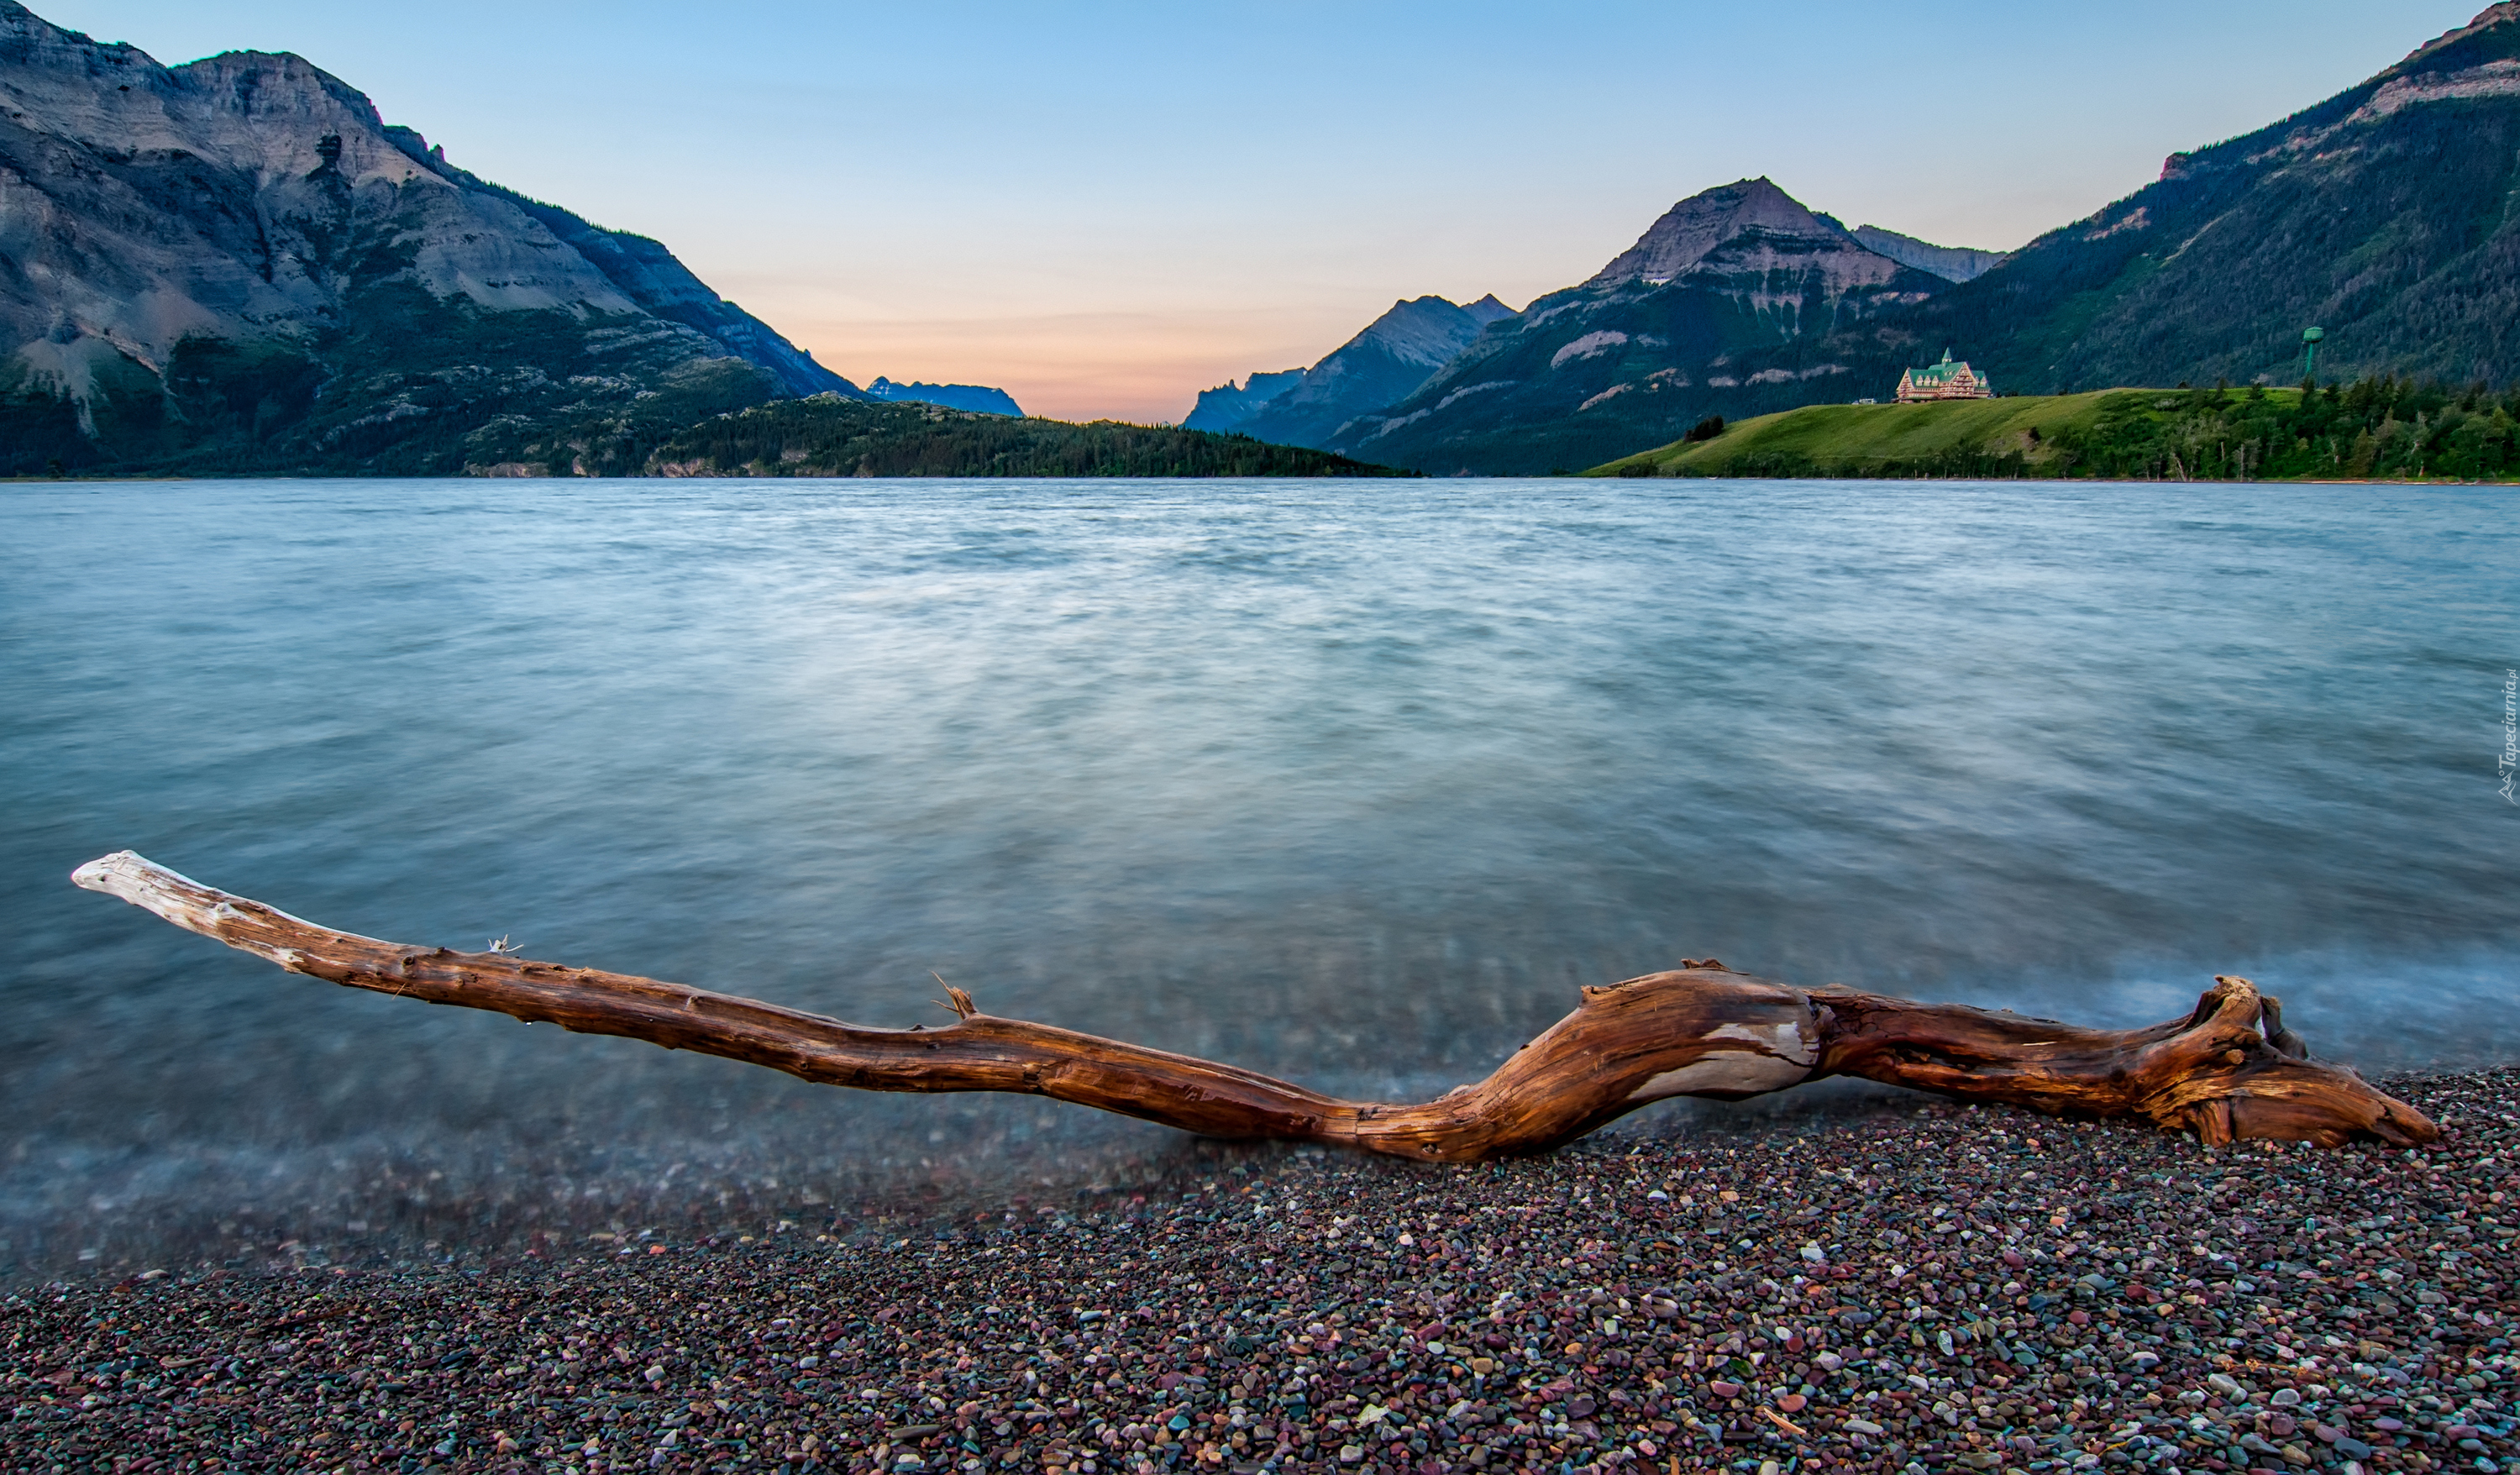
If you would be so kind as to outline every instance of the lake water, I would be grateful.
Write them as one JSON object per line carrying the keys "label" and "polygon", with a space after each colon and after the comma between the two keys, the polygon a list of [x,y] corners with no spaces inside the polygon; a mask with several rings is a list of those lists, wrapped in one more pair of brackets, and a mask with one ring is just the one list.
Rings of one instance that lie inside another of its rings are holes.
{"label": "lake water", "polygon": [[2127,1025],[2182,1013],[2219,970],[2258,978],[2317,1050],[2381,1068],[2519,1056],[2520,812],[2496,792],[2520,561],[2514,494],[2487,488],[1526,480],[1390,482],[260,482],[0,488],[0,1264],[25,1271],[193,1254],[358,1256],[364,1246],[848,1213],[871,1196],[1106,1186],[1204,1150],[1161,1131],[1030,1099],[850,1095],[726,1063],[296,979],[68,883],[75,864],[121,847],[328,924],[428,946],[512,936],[527,956],[689,981],[882,1025],[941,1019],[932,969],[990,1009],[1239,1062],[1340,1092],[1414,1097],[1476,1077],[1598,983],[1706,956],[1754,971]]}

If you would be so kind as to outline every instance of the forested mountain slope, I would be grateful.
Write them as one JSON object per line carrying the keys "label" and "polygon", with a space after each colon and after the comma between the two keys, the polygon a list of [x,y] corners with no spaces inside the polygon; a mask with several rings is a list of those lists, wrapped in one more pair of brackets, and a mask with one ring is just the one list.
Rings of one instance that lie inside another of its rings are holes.
{"label": "forested mountain slope", "polygon": [[1486,335],[1395,407],[1352,423],[1328,443],[1345,453],[1435,472],[1525,473],[1592,465],[1670,441],[1709,415],[1737,421],[1807,404],[1889,397],[1903,370],[1954,351],[2005,392],[2049,393],[2122,385],[2299,380],[2304,329],[2322,328],[2320,374],[2511,383],[2520,372],[2520,3],[2502,3],[2348,91],[2249,135],[2170,158],[2155,183],[1972,274],[1994,254],[1932,246],[1869,227],[1853,235],[1760,179],[1687,200],[1593,282],[1538,299],[1517,322]]}
{"label": "forested mountain slope", "polygon": [[2502,4],[2362,84],[2258,132],[2168,159],[2158,182],[2015,252],[2003,265],[1919,305],[1845,332],[1774,349],[1758,361],[1763,371],[1837,362],[1877,383],[1950,346],[2007,389],[2038,394],[2120,384],[2296,381],[2303,376],[2303,330],[2322,327],[2319,373],[2344,377],[2377,373],[2501,384],[2520,377],[2520,5]]}

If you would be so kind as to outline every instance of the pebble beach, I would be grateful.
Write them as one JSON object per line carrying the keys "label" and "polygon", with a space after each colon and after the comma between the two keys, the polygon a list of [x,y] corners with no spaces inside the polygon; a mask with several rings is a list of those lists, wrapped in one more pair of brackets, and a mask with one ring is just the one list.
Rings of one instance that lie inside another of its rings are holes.
{"label": "pebble beach", "polygon": [[1709,1116],[1658,1137],[1603,1137],[1539,1159],[1443,1168],[1262,1146],[1214,1150],[1166,1190],[874,1220],[784,1220],[700,1237],[634,1226],[534,1250],[377,1267],[306,1266],[282,1255],[14,1286],[0,1306],[0,1465],[12,1471],[719,1470],[1150,1475],[1153,1471],[2503,1471],[2514,1458],[2509,1323],[2520,1070],[2389,1081],[2448,1130],[2425,1151],[2249,1143],[2212,1153],[2170,1135],[1900,1096],[1808,1118]]}

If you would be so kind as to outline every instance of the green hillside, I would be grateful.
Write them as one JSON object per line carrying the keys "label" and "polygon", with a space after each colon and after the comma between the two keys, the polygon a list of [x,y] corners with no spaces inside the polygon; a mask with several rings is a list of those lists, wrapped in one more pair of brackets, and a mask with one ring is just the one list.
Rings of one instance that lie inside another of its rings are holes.
{"label": "green hillside", "polygon": [[1627,476],[1905,478],[1925,477],[2022,477],[2126,479],[2509,478],[2520,475],[2520,391],[2498,394],[2383,378],[2314,389],[2138,389],[1915,404],[1812,406],[1738,422],[1702,441],[1680,441],[1593,469],[1588,475]]}
{"label": "green hillside", "polygon": [[1903,405],[1816,405],[1742,421],[1702,443],[1679,442],[1607,464],[1586,475],[1776,476],[1780,475],[1860,476],[1982,474],[2000,461],[2008,474],[2054,474],[2052,441],[2060,431],[2096,429],[2105,403],[2141,396],[2147,391],[2105,391],[2068,396],[2029,397]]}
{"label": "green hillside", "polygon": [[1413,474],[1318,451],[1260,442],[1247,436],[1102,422],[1082,424],[968,412],[914,402],[867,402],[818,395],[773,402],[699,423],[664,441],[648,459],[644,474],[675,476],[1249,477],[1392,476]]}

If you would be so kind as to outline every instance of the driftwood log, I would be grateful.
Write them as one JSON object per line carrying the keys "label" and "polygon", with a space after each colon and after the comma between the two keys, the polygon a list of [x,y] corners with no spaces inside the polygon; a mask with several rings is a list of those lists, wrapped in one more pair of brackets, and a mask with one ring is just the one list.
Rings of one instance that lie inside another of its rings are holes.
{"label": "driftwood log", "polygon": [[1328,1142],[1426,1161],[1466,1162],[1552,1148],[1655,1100],[1684,1095],[1737,1100],[1834,1075],[1856,1077],[1972,1101],[2002,1101],[2055,1115],[2137,1119],[2218,1145],[2239,1139],[2306,1140],[2333,1147],[2362,1137],[2404,1146],[2435,1140],[2439,1130],[2417,1110],[2377,1091],[2349,1067],[2314,1059],[2281,1021],[2279,1003],[2240,977],[2218,977],[2189,1016],[2144,1029],[2105,1032],[1954,1005],[1927,1005],[1832,986],[1809,990],[1735,972],[1713,961],[1583,991],[1582,1005],[1481,1081],[1420,1105],[1341,1101],[1246,1070],[1033,1023],[989,1017],[949,985],[955,1024],[883,1030],[669,982],[526,960],[505,953],[425,949],[337,931],[196,882],[126,851],[80,866],[72,880],[292,971],[344,985],[762,1064],[815,1083],[891,1092],[1009,1092],[1043,1095],[1214,1137]]}

